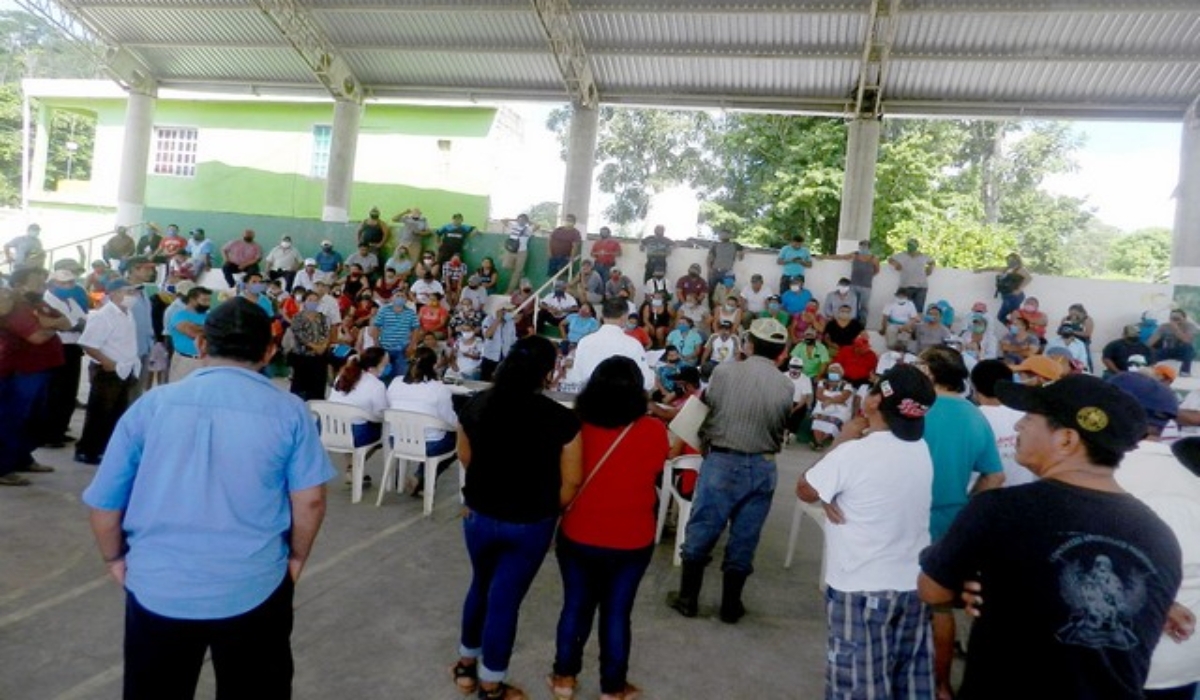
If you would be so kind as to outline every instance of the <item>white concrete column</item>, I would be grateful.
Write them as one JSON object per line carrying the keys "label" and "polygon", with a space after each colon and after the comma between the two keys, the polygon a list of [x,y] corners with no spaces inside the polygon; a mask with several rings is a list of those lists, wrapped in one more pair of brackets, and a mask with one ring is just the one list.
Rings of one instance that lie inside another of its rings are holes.
{"label": "white concrete column", "polygon": [[1178,186],[1176,190],[1176,211],[1173,235],[1170,281],[1173,286],[1200,287],[1200,97],[1192,105],[1184,119],[1182,127],[1181,154]]}
{"label": "white concrete column", "polygon": [[34,136],[33,141],[32,162],[29,167],[28,182],[28,190],[32,192],[44,192],[48,157],[48,141],[51,118],[49,109],[43,104],[39,103],[36,108],[36,113],[32,115]]}
{"label": "white concrete column", "polygon": [[857,249],[858,241],[870,238],[873,214],[875,176],[882,124],[878,118],[860,118],[849,122],[846,160],[839,221],[837,253],[851,252]]}
{"label": "white concrete column", "polygon": [[574,104],[568,144],[562,214],[575,214],[578,228],[586,234],[589,230],[588,223],[599,126],[599,108]]}
{"label": "white concrete column", "polygon": [[354,169],[359,128],[363,109],[361,104],[355,101],[337,100],[335,104],[324,204],[321,221],[333,223],[345,223],[349,221],[350,196],[354,179]]}
{"label": "white concrete column", "polygon": [[121,166],[117,192],[117,225],[131,226],[142,222],[145,203],[145,192],[151,145],[156,98],[153,94],[130,91],[127,100]]}

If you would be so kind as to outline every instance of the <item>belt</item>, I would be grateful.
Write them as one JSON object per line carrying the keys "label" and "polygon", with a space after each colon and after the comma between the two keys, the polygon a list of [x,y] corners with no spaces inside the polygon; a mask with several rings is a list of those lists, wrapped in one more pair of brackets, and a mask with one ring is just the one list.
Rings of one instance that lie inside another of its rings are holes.
{"label": "belt", "polygon": [[723,453],[744,456],[757,456],[763,453],[755,452],[751,453],[713,445],[709,447],[710,452]]}

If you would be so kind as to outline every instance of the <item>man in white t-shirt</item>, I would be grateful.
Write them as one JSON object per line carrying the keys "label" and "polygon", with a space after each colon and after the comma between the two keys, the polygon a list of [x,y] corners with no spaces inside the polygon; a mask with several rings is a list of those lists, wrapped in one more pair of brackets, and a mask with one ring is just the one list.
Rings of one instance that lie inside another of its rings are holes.
{"label": "man in white t-shirt", "polygon": [[996,445],[1005,476],[1003,486],[1008,487],[1029,483],[1037,479],[1033,472],[1016,462],[1016,445],[1017,437],[1016,424],[1025,414],[1003,405],[995,395],[995,384],[1000,381],[1013,381],[1013,370],[1000,360],[990,359],[981,361],[972,369],[970,379],[975,392],[975,397],[981,411],[991,427],[996,439]]}
{"label": "man in white t-shirt", "polygon": [[770,287],[764,284],[762,275],[756,273],[751,276],[750,284],[742,289],[740,294],[743,310],[743,325],[748,327],[750,322],[757,317],[759,313],[765,310],[768,298],[775,294]]}
{"label": "man in white t-shirt", "polygon": [[784,444],[790,443],[790,438],[798,433],[813,403],[814,397],[814,390],[812,381],[804,372],[804,361],[800,358],[790,358],[787,375],[794,385],[792,410],[788,420],[788,431],[785,437]]}
{"label": "man in white t-shirt", "polygon": [[933,384],[916,366],[899,365],[884,375],[871,390],[863,406],[867,427],[860,437],[843,442],[798,479],[797,496],[806,503],[821,503],[826,513],[825,536],[828,642],[827,697],[927,697],[933,685],[933,643],[929,610],[916,591],[920,552],[930,543],[929,516],[932,499],[933,462],[924,435],[924,416],[937,398]]}
{"label": "man in white t-shirt", "polygon": [[727,319],[718,323],[718,332],[709,337],[703,350],[701,365],[710,365],[709,370],[721,363],[736,361],[740,342],[733,334],[732,322]]}
{"label": "man in white t-shirt", "polygon": [[624,356],[634,360],[642,371],[645,390],[650,391],[655,387],[655,374],[647,360],[645,351],[640,342],[625,333],[624,324],[628,314],[628,307],[625,298],[607,298],[602,305],[602,324],[599,330],[584,337],[576,347],[572,365],[567,374],[565,381],[569,388],[580,389],[585,385],[595,369],[603,360],[616,355]]}
{"label": "man in white t-shirt", "polygon": [[[885,307],[882,312],[880,332],[884,335],[887,347],[896,348],[901,333],[906,332],[911,336],[917,323],[920,319],[920,313],[910,299],[906,290],[902,289],[896,292],[894,300]],[[911,343],[911,337],[905,344]]]}
{"label": "man in white t-shirt", "polygon": [[436,294],[444,296],[445,292],[444,288],[440,281],[434,278],[432,272],[427,271],[422,277],[413,282],[410,290],[414,299],[418,306],[424,305],[428,302],[432,295]]}

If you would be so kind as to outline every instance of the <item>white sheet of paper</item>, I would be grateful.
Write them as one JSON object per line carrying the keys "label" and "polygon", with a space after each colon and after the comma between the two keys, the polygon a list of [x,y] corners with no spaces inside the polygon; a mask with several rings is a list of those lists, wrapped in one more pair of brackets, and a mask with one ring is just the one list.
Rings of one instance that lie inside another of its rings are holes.
{"label": "white sheet of paper", "polygon": [[696,396],[690,396],[678,413],[668,426],[671,431],[690,446],[700,452],[701,448],[701,439],[699,433],[701,427],[708,414],[709,408]]}

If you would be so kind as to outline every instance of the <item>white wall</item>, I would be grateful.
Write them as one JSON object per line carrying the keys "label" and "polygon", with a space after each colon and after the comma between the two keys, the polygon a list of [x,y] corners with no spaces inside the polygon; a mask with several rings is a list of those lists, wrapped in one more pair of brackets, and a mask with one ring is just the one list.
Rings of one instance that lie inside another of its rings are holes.
{"label": "white wall", "polygon": [[[1071,304],[1082,303],[1094,320],[1093,349],[1097,355],[1105,343],[1119,336],[1123,325],[1137,322],[1144,311],[1150,311],[1161,320],[1166,318],[1171,302],[1170,285],[1058,277],[1036,275],[1027,289],[1027,295],[1037,297],[1041,308],[1049,317],[1052,332]],[[931,275],[927,304],[944,299],[956,309],[956,320],[967,314],[974,301],[983,301],[988,304],[990,321],[994,322],[1000,299],[993,298],[994,274],[939,268]],[[748,251],[744,260],[735,267],[738,285],[747,284],[752,273],[762,274],[766,284],[776,291],[781,271],[773,251]],[[806,287],[820,298],[833,289],[839,277],[849,277],[850,262],[818,260],[806,275]],[[889,302],[898,284],[898,273],[885,264],[875,280],[868,318],[868,326],[877,329],[882,309]],[[679,248],[668,259],[668,279],[673,281],[686,273],[689,265],[695,261],[704,266],[707,249]],[[645,259],[635,242],[623,242],[623,253],[617,265],[640,285]]]}

